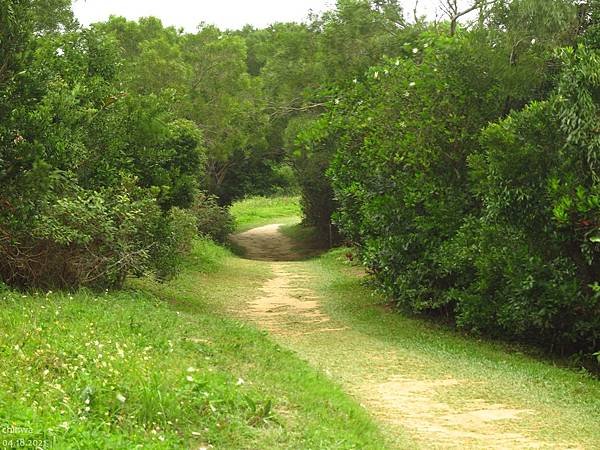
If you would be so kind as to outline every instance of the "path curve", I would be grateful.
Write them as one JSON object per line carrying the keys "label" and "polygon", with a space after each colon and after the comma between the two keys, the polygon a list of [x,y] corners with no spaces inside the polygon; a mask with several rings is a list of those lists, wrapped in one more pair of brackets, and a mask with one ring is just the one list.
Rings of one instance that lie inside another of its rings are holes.
{"label": "path curve", "polygon": [[282,233],[280,231],[281,224],[272,224],[256,228],[231,236],[230,240],[236,245],[244,249],[244,258],[263,261],[292,261],[301,259],[294,249],[293,241]]}
{"label": "path curve", "polygon": [[[477,398],[467,399],[462,407],[451,406],[443,401],[443,392],[458,388],[464,381],[452,379],[425,380],[412,378],[400,370],[391,377],[386,369],[403,358],[390,348],[378,348],[372,337],[352,330],[329,317],[322,307],[320,299],[310,286],[316,277],[302,260],[291,239],[280,232],[281,224],[273,224],[249,230],[231,237],[232,242],[245,250],[245,258],[267,262],[273,275],[261,288],[261,294],[238,311],[239,315],[250,320],[267,331],[284,346],[291,347],[311,362],[310,351],[302,351],[315,345],[323,345],[324,340],[312,337],[327,335],[329,361],[311,361],[329,375],[335,377],[370,413],[392,435],[410,434],[419,448],[531,449],[536,448],[578,448],[574,446],[562,447],[534,440],[524,434],[512,431],[512,425],[525,416],[536,412],[525,409],[516,409],[500,404],[492,404]],[[348,352],[360,355],[361,367],[348,366]]]}

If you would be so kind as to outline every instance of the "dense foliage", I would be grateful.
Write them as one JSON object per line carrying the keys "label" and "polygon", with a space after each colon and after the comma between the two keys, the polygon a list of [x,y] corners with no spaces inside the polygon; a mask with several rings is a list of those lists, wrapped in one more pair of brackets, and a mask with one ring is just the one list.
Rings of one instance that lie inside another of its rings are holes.
{"label": "dense foliage", "polygon": [[[194,218],[182,209],[189,207],[200,184],[204,156],[201,133],[193,123],[179,119],[169,109],[168,99],[154,94],[144,96],[122,89],[119,79],[122,62],[116,42],[97,30],[71,30],[59,32],[42,26],[50,18],[38,19],[39,10],[36,2],[4,2],[11,26],[2,29],[2,43],[12,43],[11,64],[7,64],[0,89],[3,100],[0,115],[0,204],[0,275],[5,283],[21,287],[43,288],[89,286],[118,287],[127,275],[153,272],[164,278],[175,273],[179,256],[188,248],[194,228]],[[71,16],[67,14],[62,22],[55,23],[54,27],[64,26]]]}
{"label": "dense foliage", "polygon": [[369,69],[364,80],[341,91],[316,129],[326,130],[309,141],[315,146],[328,141],[329,150],[321,149],[319,154],[334,154],[330,174],[339,208],[335,216],[345,235],[356,244],[383,291],[406,311],[444,316],[468,330],[537,343],[564,353],[594,353],[600,344],[600,237],[597,154],[600,54],[591,46],[577,44],[588,37],[594,25],[577,23],[576,7],[568,2],[498,2],[487,17],[470,31],[460,30],[450,37],[432,27],[407,43],[408,51]]}
{"label": "dense foliage", "polygon": [[203,23],[194,34],[164,26],[156,17],[133,22],[117,16],[83,29],[75,23],[67,0],[0,0],[0,278],[4,283],[25,288],[119,286],[127,275],[152,272],[161,277],[172,276],[194,233],[222,241],[234,227],[226,206],[245,195],[300,192],[305,222],[330,232],[332,221],[357,248],[383,291],[399,306],[414,313],[442,316],[463,329],[542,344],[560,352],[592,354],[600,347],[600,212],[598,127],[600,102],[600,3],[596,0],[506,0],[457,2],[445,0],[447,20],[429,22],[415,13],[411,20],[396,0],[339,0],[334,10],[310,17],[305,23],[279,23],[266,28],[223,31]]}

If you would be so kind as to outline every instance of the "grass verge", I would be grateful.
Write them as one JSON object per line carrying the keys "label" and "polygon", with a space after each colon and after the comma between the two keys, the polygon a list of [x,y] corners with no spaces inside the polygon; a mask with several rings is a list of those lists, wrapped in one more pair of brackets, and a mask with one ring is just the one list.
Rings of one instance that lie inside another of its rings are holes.
{"label": "grass verge", "polygon": [[135,448],[156,449],[213,447],[220,449],[262,448],[381,448],[381,435],[364,411],[327,378],[311,368],[294,354],[276,345],[264,333],[222,315],[229,301],[243,301],[270,273],[267,265],[253,264],[235,258],[227,251],[209,242],[198,242],[188,262],[186,272],[171,283],[159,284],[149,280],[135,280],[126,291],[99,295],[85,291],[72,295],[61,293],[26,295],[6,290],[0,293],[0,311],[4,325],[0,335],[0,424],[12,427],[1,439],[17,442],[19,438],[46,440],[42,448],[74,449]]}
{"label": "grass verge", "polygon": [[283,196],[270,198],[262,197],[253,197],[234,203],[231,207],[231,213],[236,218],[237,232],[242,232],[257,227],[277,222],[280,223],[290,224],[298,221],[301,213],[299,197],[289,197]]}
{"label": "grass verge", "polygon": [[[314,364],[326,368],[351,384],[358,379],[367,379],[375,373],[382,380],[398,377],[411,380],[455,380],[456,384],[435,393],[437,399],[456,411],[461,411],[473,401],[482,401],[490,405],[500,405],[525,411],[516,424],[507,425],[506,432],[518,432],[550,444],[552,448],[600,448],[600,381],[584,371],[580,372],[557,366],[551,361],[527,355],[506,344],[479,340],[471,336],[466,336],[430,322],[406,317],[385,307],[383,300],[364,285],[357,273],[358,269],[350,265],[346,258],[347,249],[337,249],[317,259],[307,262],[316,281],[315,288],[322,300],[324,309],[335,322],[347,329],[336,334],[336,341],[348,350],[331,358],[330,336],[311,335],[311,340],[296,349]],[[387,355],[384,361],[377,362],[371,355]]]}

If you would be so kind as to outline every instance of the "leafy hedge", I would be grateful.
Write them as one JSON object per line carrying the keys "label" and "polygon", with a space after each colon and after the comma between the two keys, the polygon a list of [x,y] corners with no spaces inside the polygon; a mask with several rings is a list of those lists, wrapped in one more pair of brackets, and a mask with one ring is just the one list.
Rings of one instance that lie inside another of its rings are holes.
{"label": "leafy hedge", "polygon": [[34,35],[28,2],[13,10],[13,22],[20,26],[0,29],[0,42],[12,42],[12,59],[0,75],[0,238],[0,279],[7,284],[22,288],[75,288],[82,285],[102,288],[119,287],[127,275],[151,272],[167,278],[176,272],[179,258],[187,251],[196,227],[193,217],[182,209],[190,206],[199,183],[203,158],[202,137],[194,123],[176,119],[169,110],[169,102],[157,95],[137,96],[122,91],[118,76],[121,63],[116,43],[103,33],[87,30]]}
{"label": "leafy hedge", "polygon": [[354,241],[383,291],[401,307],[413,312],[446,316],[463,329],[541,344],[556,351],[592,353],[600,348],[600,203],[598,129],[600,106],[600,53],[582,47],[551,57],[563,67],[547,100],[535,102],[504,117],[507,98],[514,106],[552,86],[542,77],[520,85],[522,96],[519,100],[509,81],[522,78],[516,66],[511,73],[490,69],[497,57],[492,46],[482,46],[481,38],[472,33],[449,39],[437,37],[417,43],[412,58],[400,58],[371,69],[366,80],[343,94],[332,107],[327,119],[338,146],[329,172],[339,207],[336,218],[344,233]]}

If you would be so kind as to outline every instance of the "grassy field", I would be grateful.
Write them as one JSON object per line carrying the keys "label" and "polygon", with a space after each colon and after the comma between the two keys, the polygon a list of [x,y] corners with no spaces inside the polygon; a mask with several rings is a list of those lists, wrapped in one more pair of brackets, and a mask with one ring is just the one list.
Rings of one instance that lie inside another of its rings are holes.
{"label": "grassy field", "polygon": [[252,327],[227,318],[223,313],[226,301],[233,298],[243,301],[269,274],[265,267],[246,264],[212,243],[198,242],[188,262],[186,273],[171,283],[159,284],[149,280],[135,280],[125,292],[99,294],[83,291],[76,294],[52,293],[29,295],[8,291],[0,292],[0,311],[4,327],[0,335],[0,424],[14,427],[0,437],[4,448],[17,443],[19,438],[46,441],[40,448],[90,449],[119,448],[207,448],[230,449],[257,448],[380,448],[382,436],[363,410],[326,377]]}
{"label": "grassy field", "polygon": [[[360,270],[346,259],[347,249],[337,249],[310,260],[292,263],[309,275],[295,281],[315,292],[336,333],[304,333],[273,337],[235,318],[259,294],[264,283],[273,276],[270,263],[238,259],[227,250],[208,241],[197,241],[180,277],[163,285],[149,279],[131,280],[124,292],[43,293],[28,295],[0,288],[0,313],[4,323],[0,333],[0,423],[5,431],[0,437],[1,449],[21,444],[18,438],[39,440],[38,448],[77,449],[133,448],[164,449],[347,449],[434,448],[398,423],[392,426],[358,404],[364,387],[400,377],[415,383],[433,383],[428,394],[460,415],[471,400],[527,411],[515,425],[495,425],[498,431],[517,431],[542,443],[542,448],[600,448],[600,382],[584,372],[578,372],[526,354],[513,347],[465,336],[430,322],[406,317],[390,310],[362,279]],[[241,230],[271,222],[288,223],[282,231],[302,246],[316,242],[310,230],[297,227],[298,199],[252,199],[236,204],[233,209]],[[433,399],[426,396],[402,407],[407,413]],[[435,380],[453,380],[452,387],[436,388]],[[435,424],[435,407],[427,417]]]}
{"label": "grassy field", "polygon": [[234,203],[231,208],[231,212],[236,219],[237,230],[241,232],[256,227],[276,222],[286,224],[290,224],[299,220],[301,213],[299,201],[299,197],[276,197],[272,198],[260,197],[253,197]]}

